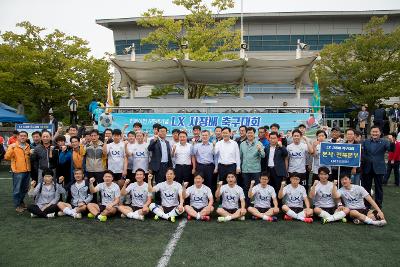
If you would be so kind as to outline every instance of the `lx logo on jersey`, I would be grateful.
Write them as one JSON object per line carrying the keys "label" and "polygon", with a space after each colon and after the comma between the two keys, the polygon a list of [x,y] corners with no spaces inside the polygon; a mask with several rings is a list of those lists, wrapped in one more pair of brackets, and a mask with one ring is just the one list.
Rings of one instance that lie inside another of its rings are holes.
{"label": "lx logo on jersey", "polygon": [[234,202],[236,197],[231,195],[226,195],[226,197],[225,197],[227,201],[230,201]]}
{"label": "lx logo on jersey", "polygon": [[259,199],[262,201],[268,201],[269,199],[269,197],[267,196],[259,195]]}
{"label": "lx logo on jersey", "polygon": [[295,202],[293,203],[297,202],[301,202],[302,200],[300,195],[294,196],[296,195],[289,195],[288,198],[290,201],[291,202]]}
{"label": "lx logo on jersey", "polygon": [[144,193],[139,194],[141,193],[135,193],[133,194],[134,198],[139,199],[144,199]]}
{"label": "lx logo on jersey", "polygon": [[194,196],[193,199],[194,202],[203,202],[203,197],[199,196]]}
{"label": "lx logo on jersey", "polygon": [[121,154],[120,155],[121,151],[119,150],[114,151],[116,150],[112,150],[111,153],[113,156],[120,156]]}
{"label": "lx logo on jersey", "polygon": [[325,193],[321,193],[321,197],[324,198],[332,198],[332,194]]}
{"label": "lx logo on jersey", "polygon": [[174,199],[175,193],[171,192],[173,193],[164,192],[164,196],[168,199]]}
{"label": "lx logo on jersey", "polygon": [[141,152],[137,152],[134,154],[138,157],[145,157],[145,152],[143,151]]}
{"label": "lx logo on jersey", "polygon": [[303,157],[302,152],[291,152],[291,157]]}
{"label": "lx logo on jersey", "polygon": [[111,194],[107,192],[103,192],[103,197],[105,198],[112,199],[112,194]]}

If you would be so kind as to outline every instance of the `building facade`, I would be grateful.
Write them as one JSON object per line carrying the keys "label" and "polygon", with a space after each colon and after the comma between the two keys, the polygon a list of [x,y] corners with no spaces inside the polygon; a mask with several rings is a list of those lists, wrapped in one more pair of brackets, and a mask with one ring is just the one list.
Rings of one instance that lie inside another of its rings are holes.
{"label": "building facade", "polygon": [[[389,16],[384,26],[385,31],[390,32],[400,25],[400,10],[376,11],[342,11],[338,12],[330,11],[318,12],[314,11],[306,12],[244,13],[244,38],[248,46],[247,57],[270,59],[280,59],[295,58],[297,43],[298,39],[309,45],[309,52],[315,52],[321,50],[326,44],[341,43],[352,35],[363,33],[364,25],[374,16]],[[96,23],[113,31],[116,58],[129,60],[130,55],[124,54],[124,49],[135,43],[136,60],[143,60],[143,56],[155,48],[151,45],[141,45],[141,39],[149,34],[152,30],[151,28],[144,28],[136,24],[140,17],[107,19],[97,19]],[[261,99],[278,105],[283,101],[296,98],[296,90],[293,84],[285,84],[281,85],[245,85],[245,97]],[[304,86],[301,91],[302,104],[305,100],[309,101],[312,97],[313,88]],[[151,90],[151,86],[144,86],[137,92],[136,97],[147,97]],[[217,17],[239,17],[235,29],[240,29],[240,14],[224,14]],[[171,94],[166,98],[180,98],[180,96]],[[175,19],[182,19],[184,16],[174,16]],[[118,74],[116,74],[116,82],[118,85]]]}

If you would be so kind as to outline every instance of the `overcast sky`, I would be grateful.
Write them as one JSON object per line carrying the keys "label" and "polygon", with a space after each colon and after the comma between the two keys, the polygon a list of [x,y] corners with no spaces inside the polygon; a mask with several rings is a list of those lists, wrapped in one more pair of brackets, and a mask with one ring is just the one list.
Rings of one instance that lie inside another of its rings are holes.
{"label": "overcast sky", "polygon": [[[148,9],[154,7],[164,10],[166,15],[175,15],[184,14],[185,10],[174,5],[171,0],[63,0],[0,0],[0,31],[16,30],[15,24],[22,21],[27,20],[34,24],[51,30],[58,29],[68,34],[78,36],[88,40],[94,56],[98,57],[102,57],[105,52],[115,52],[114,49],[112,31],[95,23],[95,19],[106,18],[111,18],[134,17],[139,16]],[[244,12],[277,12],[300,11],[331,11],[354,10],[381,10],[400,9],[400,0],[382,0],[378,1],[356,0],[337,0],[333,1],[319,0],[303,0],[299,1],[293,0],[244,0]],[[240,12],[240,0],[237,0],[235,8],[228,11],[230,13]]]}

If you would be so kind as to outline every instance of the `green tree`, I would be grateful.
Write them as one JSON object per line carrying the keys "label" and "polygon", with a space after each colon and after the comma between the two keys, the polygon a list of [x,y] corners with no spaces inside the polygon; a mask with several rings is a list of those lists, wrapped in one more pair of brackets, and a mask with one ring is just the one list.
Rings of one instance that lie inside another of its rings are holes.
{"label": "green tree", "polygon": [[[203,0],[173,0],[173,4],[186,8],[190,13],[181,20],[176,20],[169,18],[163,16],[163,11],[155,8],[149,10],[143,14],[143,18],[137,22],[139,25],[154,29],[148,36],[142,39],[141,44],[153,44],[156,48],[145,56],[145,60],[176,59],[183,59],[185,53],[189,53],[190,59],[200,61],[217,61],[225,59],[238,59],[238,52],[232,52],[240,47],[240,32],[233,29],[236,22],[236,18],[219,18],[213,15],[213,8],[218,15],[222,11],[234,6],[234,0],[212,0],[211,6],[206,4]],[[203,96],[214,96],[221,92],[234,94],[238,94],[239,86],[208,86],[196,84],[189,84],[188,89],[188,98],[200,98]],[[183,90],[172,86],[155,87],[150,97],[155,97],[163,95],[173,91],[183,94]],[[180,45],[188,41],[188,49],[182,49]]]}
{"label": "green tree", "polygon": [[387,16],[383,17],[374,17],[364,26],[364,30],[362,34],[353,36],[341,44],[333,44],[325,46],[321,53],[321,60],[318,64],[316,71],[319,79],[319,83],[321,91],[321,99],[324,105],[328,105],[337,108],[347,107],[354,105],[368,104],[371,110],[377,107],[382,99],[394,96],[399,96],[400,92],[400,27],[395,28],[392,32],[388,33],[383,30],[383,25],[387,20]]}
{"label": "green tree", "polygon": [[48,110],[52,107],[59,120],[68,116],[67,102],[69,98],[69,94],[74,92],[80,104],[78,113],[81,118],[87,118],[87,105],[94,98],[104,101],[106,97],[106,91],[107,83],[110,77],[108,62],[104,59],[97,59],[89,55],[90,51],[87,41],[75,36],[69,36],[59,30],[46,34],[44,29],[26,21],[16,24],[25,31],[20,34],[8,31],[1,35],[3,41],[0,45],[0,101],[16,106],[17,99],[24,103],[28,119],[35,121],[43,120],[47,116]]}

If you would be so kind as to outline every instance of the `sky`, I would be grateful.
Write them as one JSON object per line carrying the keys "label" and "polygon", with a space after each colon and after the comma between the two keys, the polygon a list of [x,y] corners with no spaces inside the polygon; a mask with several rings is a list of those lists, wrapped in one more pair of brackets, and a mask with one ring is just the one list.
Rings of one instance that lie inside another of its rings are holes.
{"label": "sky", "polygon": [[[8,31],[19,31],[15,24],[22,21],[30,21],[32,24],[46,28],[50,32],[57,29],[70,35],[74,35],[88,40],[92,53],[96,57],[102,57],[105,52],[114,53],[115,51],[113,41],[112,31],[95,23],[95,19],[137,17],[150,8],[156,7],[164,11],[165,15],[178,15],[185,14],[185,9],[175,6],[171,0],[51,0],[0,0],[0,29],[1,33]],[[321,0],[278,0],[273,1],[263,0],[243,0],[244,12],[279,12],[302,11],[350,11],[373,10],[385,10],[400,9],[400,0],[383,0],[377,1],[355,0],[337,0],[333,1]],[[236,0],[235,8],[228,10],[227,13],[236,13],[240,12],[240,0]],[[209,2],[212,0],[204,0]]]}

